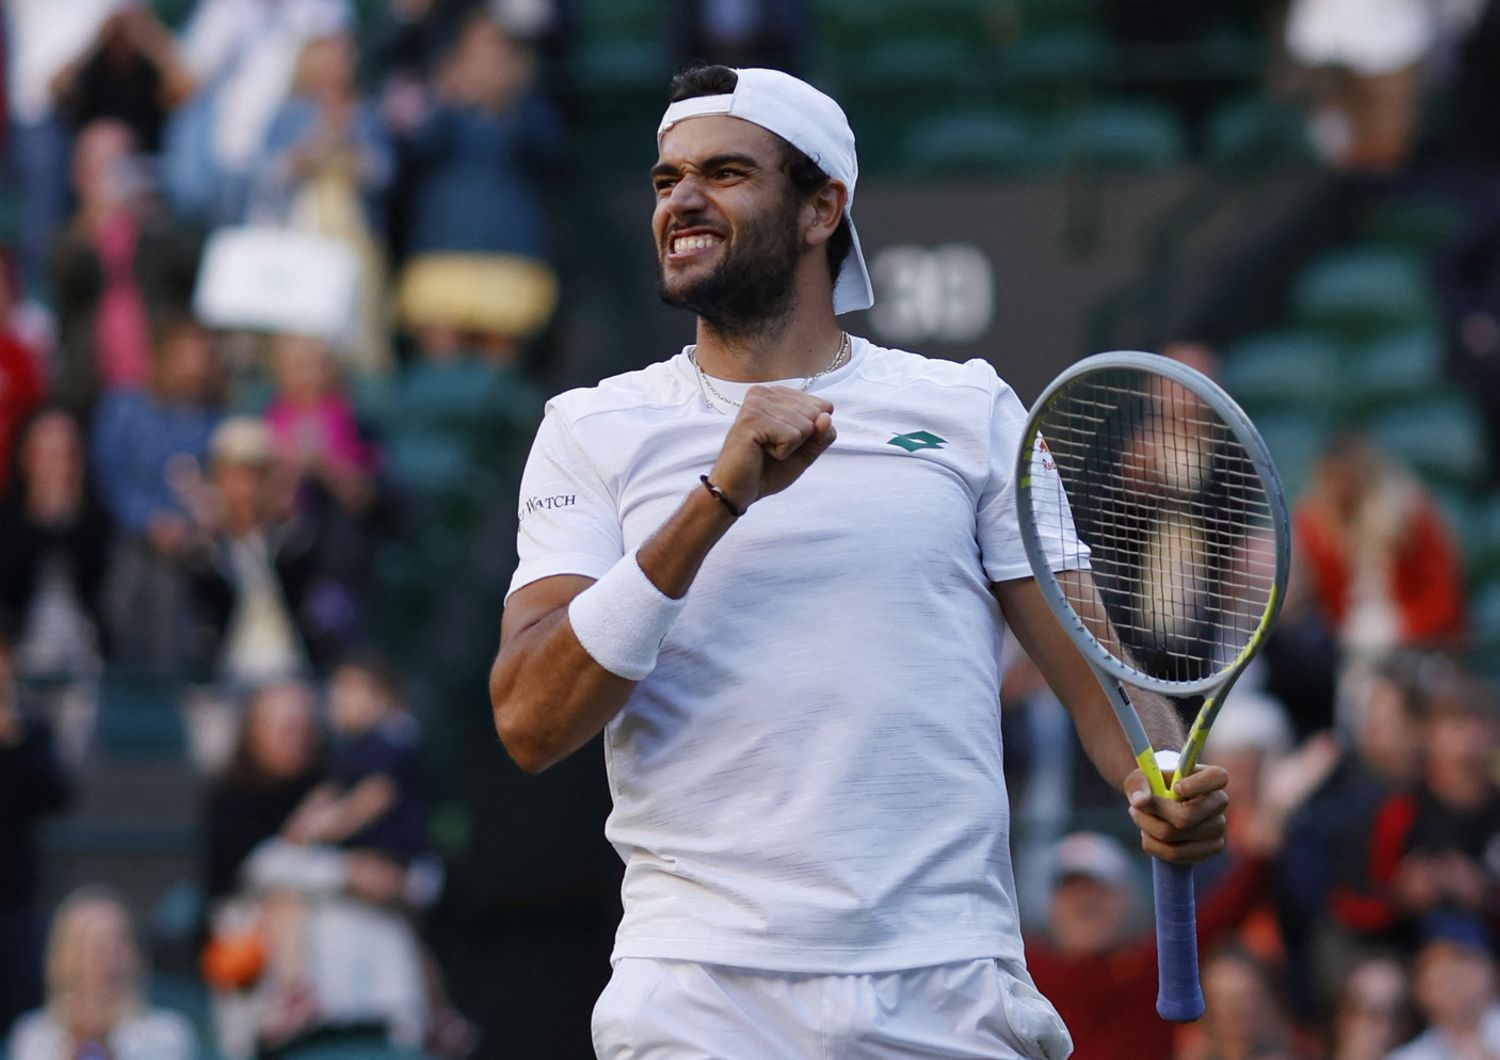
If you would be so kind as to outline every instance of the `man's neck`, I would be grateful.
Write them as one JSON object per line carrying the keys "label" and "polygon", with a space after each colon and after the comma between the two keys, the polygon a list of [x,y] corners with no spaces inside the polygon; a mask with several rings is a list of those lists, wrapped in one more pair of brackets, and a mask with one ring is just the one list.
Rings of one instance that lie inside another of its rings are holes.
{"label": "man's neck", "polygon": [[697,324],[696,359],[705,373],[724,380],[747,382],[761,382],[810,376],[827,370],[841,350],[842,332],[830,306],[815,313],[799,313],[795,308],[783,318],[744,328],[722,329],[700,317]]}

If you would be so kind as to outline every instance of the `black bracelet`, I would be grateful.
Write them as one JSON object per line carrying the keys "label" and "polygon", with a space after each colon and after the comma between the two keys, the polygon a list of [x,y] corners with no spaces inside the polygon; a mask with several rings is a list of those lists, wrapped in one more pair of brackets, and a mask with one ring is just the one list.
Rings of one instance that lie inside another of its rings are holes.
{"label": "black bracelet", "polygon": [[700,476],[700,480],[707,491],[727,509],[733,517],[738,518],[744,514],[743,510],[739,509],[720,488],[712,483],[706,474]]}

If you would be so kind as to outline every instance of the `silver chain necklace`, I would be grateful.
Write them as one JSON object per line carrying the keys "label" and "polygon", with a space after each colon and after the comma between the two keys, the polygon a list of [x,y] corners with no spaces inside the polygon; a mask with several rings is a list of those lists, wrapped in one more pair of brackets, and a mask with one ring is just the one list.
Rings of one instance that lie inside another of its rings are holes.
{"label": "silver chain necklace", "polygon": [[[696,357],[696,344],[688,348],[687,355],[697,374],[700,387],[706,398],[710,396],[722,404],[737,408],[741,406],[742,402],[728,397],[717,390],[699,364]],[[799,389],[805,393],[815,381],[840,367],[851,354],[851,342],[847,332],[842,332],[840,344],[831,362],[823,369],[805,378]],[[710,407],[722,412],[712,401],[707,401]]]}

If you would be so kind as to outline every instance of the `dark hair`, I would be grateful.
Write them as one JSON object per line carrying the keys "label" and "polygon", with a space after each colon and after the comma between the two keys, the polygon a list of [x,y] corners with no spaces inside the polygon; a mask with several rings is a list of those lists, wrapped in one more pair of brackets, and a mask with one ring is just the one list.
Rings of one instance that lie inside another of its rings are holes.
{"label": "dark hair", "polygon": [[[715,95],[733,94],[739,77],[734,69],[720,65],[699,65],[682,71],[671,80],[668,102],[674,103],[687,99]],[[829,175],[803,151],[773,133],[783,150],[783,168],[794,192],[805,199],[831,181]],[[852,248],[853,240],[848,218],[844,216],[825,245],[831,284],[836,285],[843,266]]]}

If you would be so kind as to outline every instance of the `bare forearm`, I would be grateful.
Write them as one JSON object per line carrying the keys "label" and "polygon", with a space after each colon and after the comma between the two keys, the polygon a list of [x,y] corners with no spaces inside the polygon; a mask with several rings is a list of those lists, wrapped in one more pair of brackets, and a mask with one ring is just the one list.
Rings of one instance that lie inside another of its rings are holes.
{"label": "bare forearm", "polygon": [[[529,772],[541,771],[572,753],[599,732],[621,710],[635,683],[608,671],[587,652],[572,629],[564,602],[528,625],[502,630],[501,650],[491,674],[490,690],[497,730],[515,761]],[[733,522],[727,510],[704,490],[692,491],[674,515],[638,550],[636,559],[646,577],[664,594],[675,599],[684,596],[709,552]]]}

